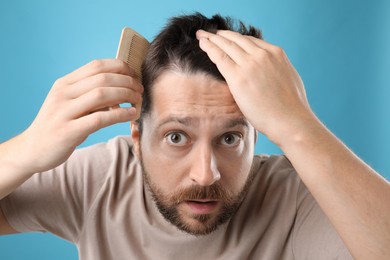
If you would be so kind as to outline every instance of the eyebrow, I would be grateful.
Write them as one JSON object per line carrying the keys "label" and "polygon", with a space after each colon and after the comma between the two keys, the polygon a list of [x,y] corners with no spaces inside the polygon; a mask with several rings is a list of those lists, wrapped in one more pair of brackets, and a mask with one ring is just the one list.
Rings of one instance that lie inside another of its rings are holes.
{"label": "eyebrow", "polygon": [[[192,117],[186,117],[172,116],[167,118],[160,123],[158,124],[158,128],[162,127],[164,125],[169,123],[174,122],[184,125],[188,127],[193,127],[198,125],[200,121],[196,118]],[[247,120],[243,117],[239,117],[241,118],[235,118],[227,121],[221,126],[224,128],[233,128],[237,126],[242,126],[247,129],[249,129],[249,124]]]}
{"label": "eyebrow", "polygon": [[225,128],[233,128],[237,126],[242,126],[248,129],[249,128],[249,124],[247,120],[243,117],[239,118],[238,118],[231,120],[227,121],[223,126]]}

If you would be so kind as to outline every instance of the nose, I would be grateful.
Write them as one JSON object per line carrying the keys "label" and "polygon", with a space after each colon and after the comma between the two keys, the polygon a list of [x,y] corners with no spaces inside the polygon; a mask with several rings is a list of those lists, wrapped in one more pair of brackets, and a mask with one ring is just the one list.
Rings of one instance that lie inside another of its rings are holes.
{"label": "nose", "polygon": [[195,151],[196,156],[194,156],[193,164],[191,168],[190,175],[191,180],[201,186],[209,186],[218,181],[221,177],[220,173],[218,169],[216,159],[212,152],[211,148],[204,146]]}

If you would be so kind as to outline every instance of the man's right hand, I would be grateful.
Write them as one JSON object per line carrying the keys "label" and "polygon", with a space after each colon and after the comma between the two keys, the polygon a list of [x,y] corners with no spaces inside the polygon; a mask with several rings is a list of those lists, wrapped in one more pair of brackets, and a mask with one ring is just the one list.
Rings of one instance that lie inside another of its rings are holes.
{"label": "man's right hand", "polygon": [[[66,161],[78,145],[82,143],[90,134],[102,128],[116,123],[137,120],[137,112],[134,106],[141,103],[143,88],[139,81],[133,78],[134,73],[124,62],[114,59],[93,61],[56,81],[48,95],[37,116],[28,129],[14,139],[0,145],[0,164],[16,167],[18,172],[24,174],[44,171],[55,167]],[[132,103],[133,107],[109,109],[108,108],[123,103]],[[7,174],[1,171],[0,175]]]}

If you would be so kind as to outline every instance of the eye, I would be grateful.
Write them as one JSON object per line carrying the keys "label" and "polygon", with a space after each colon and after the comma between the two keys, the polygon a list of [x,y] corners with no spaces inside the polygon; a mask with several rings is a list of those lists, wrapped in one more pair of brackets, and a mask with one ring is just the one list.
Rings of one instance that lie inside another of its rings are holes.
{"label": "eye", "polygon": [[238,145],[242,138],[241,135],[234,133],[227,133],[222,136],[220,141],[222,145],[229,146],[227,147],[232,147]]}
{"label": "eye", "polygon": [[169,144],[177,146],[183,146],[188,143],[188,139],[186,135],[182,133],[178,132],[170,132],[172,133],[168,133],[165,137],[166,142]]}

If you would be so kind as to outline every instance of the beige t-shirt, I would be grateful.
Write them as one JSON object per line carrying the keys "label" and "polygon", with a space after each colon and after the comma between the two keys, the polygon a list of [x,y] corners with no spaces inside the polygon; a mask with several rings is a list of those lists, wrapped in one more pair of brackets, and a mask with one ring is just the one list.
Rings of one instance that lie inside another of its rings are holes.
{"label": "beige t-shirt", "polygon": [[131,143],[127,137],[118,137],[106,143],[99,144],[76,151],[67,162],[53,170],[43,173],[36,174],[9,196],[0,201],[0,205],[10,225],[16,230],[22,232],[36,231],[50,232],[76,244],[78,248],[80,259],[102,260],[117,259],[271,259],[353,259],[331,224],[299,178],[289,162],[284,156],[255,156],[253,169],[256,174],[248,194],[235,215],[225,224],[209,235],[196,237],[180,231],[161,216],[144,185],[140,165],[133,155]]}

